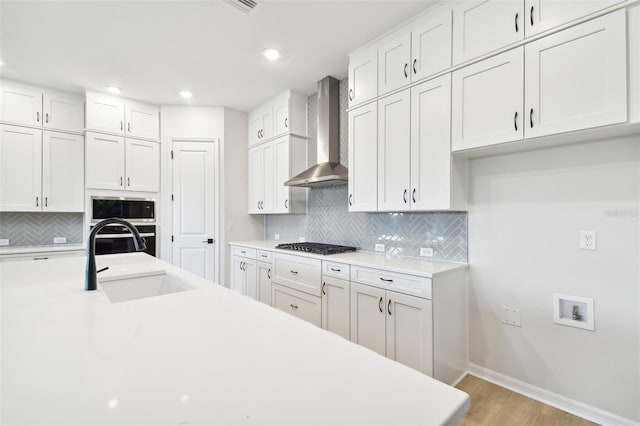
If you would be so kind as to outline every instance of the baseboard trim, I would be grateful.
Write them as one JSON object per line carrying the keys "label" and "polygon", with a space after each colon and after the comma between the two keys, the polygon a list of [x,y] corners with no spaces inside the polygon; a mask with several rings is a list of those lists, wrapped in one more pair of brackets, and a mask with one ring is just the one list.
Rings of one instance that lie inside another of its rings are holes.
{"label": "baseboard trim", "polygon": [[451,386],[457,386],[457,385],[468,373],[469,372],[465,371],[452,383],[451,382]]}
{"label": "baseboard trim", "polygon": [[640,423],[569,398],[524,382],[469,362],[469,369],[468,373],[482,379],[513,391],[546,404],[570,413],[601,425],[622,426],[640,426]]}

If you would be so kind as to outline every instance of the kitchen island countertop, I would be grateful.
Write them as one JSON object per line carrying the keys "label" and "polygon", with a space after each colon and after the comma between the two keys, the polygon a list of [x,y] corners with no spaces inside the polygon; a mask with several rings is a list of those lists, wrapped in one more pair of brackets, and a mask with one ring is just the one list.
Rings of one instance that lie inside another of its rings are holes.
{"label": "kitchen island countertop", "polygon": [[164,270],[186,281],[194,290],[112,304],[101,289],[84,292],[84,256],[0,264],[1,366],[0,424],[388,424],[456,424],[469,408],[469,397],[465,393],[296,318],[142,253],[99,256],[98,267],[110,266],[104,275],[114,277]]}

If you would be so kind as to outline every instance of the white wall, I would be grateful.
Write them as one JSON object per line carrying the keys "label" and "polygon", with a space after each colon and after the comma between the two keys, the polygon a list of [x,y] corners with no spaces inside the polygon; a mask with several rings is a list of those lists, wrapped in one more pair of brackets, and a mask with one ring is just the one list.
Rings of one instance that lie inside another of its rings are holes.
{"label": "white wall", "polygon": [[[636,421],[640,421],[640,270],[640,218],[640,161],[639,136],[470,160],[469,226],[470,298],[470,362],[525,382]],[[553,324],[551,295],[555,292],[595,298],[595,332]],[[500,306],[521,308],[522,327],[518,328],[500,323]],[[597,251],[578,250],[578,230],[597,230]]]}

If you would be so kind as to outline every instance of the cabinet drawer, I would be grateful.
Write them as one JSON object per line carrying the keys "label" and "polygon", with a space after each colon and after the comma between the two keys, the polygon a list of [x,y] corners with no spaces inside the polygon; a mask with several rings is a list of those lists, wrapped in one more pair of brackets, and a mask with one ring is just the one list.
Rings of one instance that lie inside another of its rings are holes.
{"label": "cabinet drawer", "polygon": [[327,261],[322,262],[323,267],[322,272],[323,275],[342,279],[346,280],[350,280],[350,265],[346,264],[338,263]]}
{"label": "cabinet drawer", "polygon": [[321,328],[321,298],[314,296],[277,284],[272,284],[272,306],[280,310],[291,314],[299,318],[309,322]]}
{"label": "cabinet drawer", "polygon": [[294,289],[316,296],[321,296],[321,261],[317,259],[312,259],[300,256],[295,256],[277,253],[273,256],[273,267],[274,271],[272,279],[273,281],[287,286]]}
{"label": "cabinet drawer", "polygon": [[428,299],[432,299],[432,283],[430,278],[375,269],[353,266],[351,269],[351,281],[386,289],[410,295]]}
{"label": "cabinet drawer", "polygon": [[263,250],[258,250],[257,253],[257,260],[264,262],[271,263],[272,261],[272,252]]}
{"label": "cabinet drawer", "polygon": [[234,246],[232,246],[232,255],[245,257],[247,258],[256,259],[256,249],[244,247]]}

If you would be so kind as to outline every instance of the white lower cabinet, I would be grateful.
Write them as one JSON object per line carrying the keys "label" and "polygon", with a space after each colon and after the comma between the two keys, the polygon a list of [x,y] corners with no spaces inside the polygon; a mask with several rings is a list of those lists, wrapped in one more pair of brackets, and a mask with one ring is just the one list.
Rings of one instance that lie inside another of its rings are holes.
{"label": "white lower cabinet", "polygon": [[0,254],[0,263],[5,262],[21,261],[44,260],[67,257],[86,256],[86,251],[83,247],[83,249],[59,251],[48,252],[44,251],[40,252],[24,253]]}
{"label": "white lower cabinet", "polygon": [[84,212],[84,172],[83,153],[84,145],[82,136],[7,125],[0,125],[0,211],[38,212],[42,211],[57,212]]}
{"label": "white lower cabinet", "polygon": [[238,256],[232,256],[231,261],[231,289],[237,292],[257,300],[257,291],[256,260]]}
{"label": "white lower cabinet", "polygon": [[382,355],[386,355],[386,338],[385,334],[386,320],[385,310],[386,296],[386,291],[382,289],[351,282],[351,288],[350,339],[354,342],[366,347]]}
{"label": "white lower cabinet", "polygon": [[321,328],[321,298],[278,284],[272,283],[272,307],[291,314],[299,318],[309,322]]}
{"label": "white lower cabinet", "polygon": [[349,316],[350,308],[350,281],[323,275],[322,294],[322,328],[349,339],[350,333],[350,320]]}
{"label": "white lower cabinet", "polygon": [[257,299],[262,302],[266,304],[271,306],[272,288],[271,275],[271,271],[272,267],[271,263],[257,261]]}

